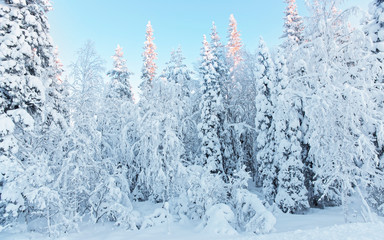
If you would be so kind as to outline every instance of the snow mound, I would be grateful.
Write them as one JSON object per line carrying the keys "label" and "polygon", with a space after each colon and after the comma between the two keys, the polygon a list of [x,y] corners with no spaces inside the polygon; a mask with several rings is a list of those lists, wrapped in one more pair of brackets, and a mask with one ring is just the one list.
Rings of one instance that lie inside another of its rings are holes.
{"label": "snow mound", "polygon": [[155,209],[154,213],[148,216],[145,216],[141,225],[140,229],[144,229],[156,226],[162,224],[166,223],[169,221],[171,221],[171,217],[168,210],[168,203],[165,203],[163,207]]}
{"label": "snow mound", "polygon": [[236,193],[236,201],[235,203],[237,219],[239,228],[247,232],[252,232],[258,234],[263,234],[271,232],[273,230],[276,223],[276,219],[271,212],[267,210],[257,196],[257,195],[251,193],[245,189],[239,189]]}
{"label": "snow mound", "polygon": [[216,204],[209,208],[203,218],[203,222],[197,228],[202,231],[207,233],[211,233],[223,235],[238,235],[237,231],[231,226],[235,223],[235,215],[229,206],[221,203],[222,204]]}
{"label": "snow mound", "polygon": [[14,131],[15,126],[11,118],[10,118],[4,114],[0,115],[0,136],[5,136],[13,133]]}

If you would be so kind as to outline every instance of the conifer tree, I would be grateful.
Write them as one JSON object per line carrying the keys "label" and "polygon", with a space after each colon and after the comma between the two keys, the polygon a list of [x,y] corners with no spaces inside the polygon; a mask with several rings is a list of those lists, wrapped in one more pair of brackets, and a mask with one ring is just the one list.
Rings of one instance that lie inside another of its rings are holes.
{"label": "conifer tree", "polygon": [[257,132],[257,136],[255,145],[256,151],[256,161],[259,167],[258,169],[262,183],[264,195],[268,202],[273,202],[276,194],[277,180],[277,166],[273,159],[273,150],[274,146],[273,137],[274,128],[273,121],[273,113],[274,111],[272,101],[273,87],[274,89],[276,79],[274,69],[274,65],[268,50],[263,39],[261,37],[259,45],[258,61],[257,65],[258,71],[255,82],[256,88],[256,113],[255,124]]}
{"label": "conifer tree", "polygon": [[289,82],[287,64],[284,55],[279,51],[277,52],[276,73],[277,85],[274,90],[274,95],[273,102],[274,108],[273,119],[275,127],[274,136],[275,147],[274,148],[274,161],[279,166],[278,177],[278,186],[275,201],[283,212],[297,213],[302,212],[309,208],[307,192],[304,182],[304,174],[303,176],[304,166],[302,160],[301,138],[302,138],[300,119],[300,113],[302,102],[300,98],[294,95],[289,86]]}
{"label": "conifer tree", "polygon": [[137,108],[133,101],[134,99],[129,79],[132,74],[128,69],[122,48],[118,45],[113,56],[113,69],[107,73],[111,79],[107,87],[106,94],[103,105],[104,105],[104,110],[99,114],[98,121],[98,128],[101,133],[101,144],[102,158],[106,161],[111,161],[113,165],[111,171],[112,174],[116,176],[116,182],[125,187],[124,191],[126,195],[129,191],[128,177],[131,182],[131,179],[132,174],[128,174],[128,170],[133,168],[128,168],[128,164],[133,160],[129,158],[131,148],[136,138],[136,122]]}
{"label": "conifer tree", "polygon": [[228,31],[228,40],[229,38],[226,48],[227,46],[227,57],[231,59],[233,63],[233,67],[233,71],[243,59],[242,57],[241,50],[243,45],[240,37],[240,33],[237,29],[237,22],[232,13],[230,16],[229,22],[230,20]]}
{"label": "conifer tree", "polygon": [[[376,84],[376,88],[380,91],[382,91],[382,87],[381,85],[384,81],[383,75],[384,67],[384,18],[384,2],[381,0],[373,0],[369,6],[369,13],[371,14],[372,18],[365,27],[365,32],[373,43],[371,48],[372,54],[369,59],[370,61],[370,66],[371,76]],[[384,215],[384,202],[383,198],[384,180],[382,179],[369,187],[370,203],[377,211],[379,214]],[[384,175],[384,142],[382,137],[382,127],[377,124],[371,132],[371,136],[374,142],[379,160],[379,164],[377,166],[377,171]],[[383,102],[384,100],[380,95],[372,96],[378,102]],[[383,112],[383,104],[378,104],[374,107],[379,111]]]}
{"label": "conifer tree", "polygon": [[172,82],[179,88],[175,89],[181,91],[177,97],[179,101],[180,106],[183,110],[183,114],[179,116],[179,120],[181,125],[182,132],[178,133],[183,141],[184,146],[185,150],[185,156],[182,157],[186,164],[190,164],[194,162],[196,155],[198,151],[199,143],[198,138],[196,132],[196,123],[193,117],[194,111],[193,92],[192,92],[194,88],[192,76],[193,72],[189,70],[187,66],[184,62],[185,59],[182,53],[181,46],[176,50],[171,52],[171,59],[167,63],[166,67],[161,76],[163,78],[170,82]]}
{"label": "conifer tree", "polygon": [[285,0],[286,4],[287,2],[287,7],[285,12],[284,33],[283,38],[287,38],[287,44],[300,44],[302,43],[304,39],[303,38],[304,24],[301,17],[298,13],[297,9],[296,0]]}
{"label": "conifer tree", "polygon": [[[36,195],[30,195],[34,191],[38,191],[42,185],[33,185],[28,183],[33,179],[32,173],[40,163],[37,162],[42,150],[45,156],[50,145],[43,141],[50,138],[41,134],[47,133],[49,128],[56,124],[65,129],[66,121],[62,115],[64,111],[60,106],[60,88],[56,80],[58,69],[55,65],[54,51],[50,36],[46,13],[51,7],[49,1],[15,1],[7,0],[0,4],[0,19],[2,23],[0,27],[0,44],[2,48],[0,52],[0,78],[0,117],[1,121],[0,146],[0,165],[1,177],[0,181],[2,186],[0,203],[8,207],[5,215],[12,218],[25,210],[35,212],[35,217],[40,217],[42,207],[38,205]],[[41,179],[40,183],[49,179],[50,173],[47,172],[46,177]],[[49,226],[49,217],[43,213],[46,219]],[[49,205],[47,209],[53,206]]]}
{"label": "conifer tree", "polygon": [[[122,48],[118,45],[115,51],[115,55],[112,56],[113,60],[113,69],[108,72],[108,74],[111,78],[110,88],[108,93],[109,97],[115,97],[125,101],[133,101],[133,97],[132,88],[129,79],[133,73],[129,72],[126,65],[126,61],[124,58],[124,54]],[[114,93],[117,96],[113,96]]]}
{"label": "conifer tree", "polygon": [[199,136],[201,140],[201,158],[200,160],[202,165],[207,167],[208,171],[214,174],[223,174],[223,163],[220,140],[223,107],[221,106],[222,100],[219,79],[220,74],[216,71],[217,63],[217,56],[214,56],[205,36],[204,36],[202,52],[201,51],[202,61],[200,67],[200,73],[203,80],[202,91],[202,99],[200,104],[201,114],[201,122],[198,124]]}
{"label": "conifer tree", "polygon": [[156,47],[154,43],[153,29],[150,20],[147,25],[146,32],[146,38],[143,55],[143,63],[142,74],[141,76],[142,82],[140,86],[141,90],[144,91],[150,89],[151,85],[151,83],[154,79],[156,74],[157,66],[155,62],[156,58],[157,58]]}
{"label": "conifer tree", "polygon": [[369,11],[372,16],[372,20],[370,21],[369,25],[366,30],[367,33],[371,39],[373,43],[373,47],[372,51],[377,54],[382,53],[384,52],[384,42],[383,44],[384,36],[384,32],[383,28],[384,20],[382,17],[384,13],[384,8],[383,1],[381,0],[375,0],[371,2],[369,7]]}
{"label": "conifer tree", "polygon": [[236,168],[240,153],[236,152],[240,149],[236,131],[233,122],[232,110],[233,98],[233,84],[230,74],[230,66],[225,55],[225,50],[221,42],[214,23],[213,23],[211,35],[211,52],[215,61],[213,65],[218,76],[218,81],[222,101],[220,104],[222,105],[220,114],[218,112],[219,120],[219,136],[221,144],[222,158],[223,158],[222,162],[224,171],[226,176],[231,175]]}

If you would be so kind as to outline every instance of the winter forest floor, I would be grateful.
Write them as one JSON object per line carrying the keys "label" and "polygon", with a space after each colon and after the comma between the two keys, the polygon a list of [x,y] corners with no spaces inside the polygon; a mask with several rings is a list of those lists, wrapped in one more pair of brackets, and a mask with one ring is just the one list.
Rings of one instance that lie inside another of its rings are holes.
{"label": "winter forest floor", "polygon": [[[220,235],[197,229],[198,223],[189,221],[173,222],[169,224],[164,224],[142,230],[134,231],[127,231],[109,224],[85,225],[82,226],[79,233],[74,233],[60,237],[59,240],[150,240],[154,239],[159,240],[167,239],[172,240],[180,239],[185,240],[227,240],[225,239],[243,240],[314,240],[383,240],[384,218],[377,218],[375,223],[351,223],[345,224],[341,206],[336,208],[316,209],[312,209],[305,215],[296,215],[276,213],[277,222],[274,233],[263,235],[246,234],[242,233],[234,235]],[[5,232],[0,233],[0,240],[13,240],[50,239],[40,234],[27,232],[20,228]],[[152,204],[142,203],[136,206],[143,214],[149,214],[155,209],[162,206]]]}

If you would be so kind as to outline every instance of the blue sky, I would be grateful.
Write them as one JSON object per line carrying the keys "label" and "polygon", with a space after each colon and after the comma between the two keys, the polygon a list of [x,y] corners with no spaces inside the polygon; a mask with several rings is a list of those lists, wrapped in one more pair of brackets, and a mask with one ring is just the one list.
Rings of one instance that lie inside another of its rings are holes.
{"label": "blue sky", "polygon": [[[75,53],[88,39],[94,41],[97,52],[106,60],[106,69],[113,67],[111,58],[118,43],[123,47],[128,67],[133,73],[132,83],[135,87],[139,84],[142,61],[142,55],[146,24],[150,20],[154,29],[155,43],[157,47],[159,73],[163,68],[165,63],[169,60],[170,52],[181,45],[189,66],[199,59],[200,48],[203,34],[209,35],[212,21],[215,21],[219,33],[223,41],[226,42],[227,30],[229,15],[233,13],[237,21],[243,42],[249,50],[256,51],[259,37],[262,36],[271,48],[279,44],[282,31],[285,4],[283,0],[147,0],[112,0],[108,1],[92,0],[55,0],[54,5],[54,10],[48,14],[51,27],[51,34],[55,43],[58,47],[61,60],[66,67],[75,59]],[[367,10],[369,0],[349,0],[343,7],[355,5]],[[307,15],[304,0],[297,0],[299,12],[303,16]]]}

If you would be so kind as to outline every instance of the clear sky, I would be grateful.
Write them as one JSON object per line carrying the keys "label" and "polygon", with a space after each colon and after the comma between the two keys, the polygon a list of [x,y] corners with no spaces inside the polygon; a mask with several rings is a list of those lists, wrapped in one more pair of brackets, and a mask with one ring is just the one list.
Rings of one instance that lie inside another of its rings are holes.
{"label": "clear sky", "polygon": [[[285,4],[283,0],[152,0],[111,0],[107,1],[95,0],[54,0],[54,10],[48,14],[51,27],[51,34],[55,43],[58,47],[61,60],[66,67],[75,59],[75,53],[88,39],[94,41],[97,52],[106,60],[106,69],[113,67],[111,58],[118,43],[123,47],[128,67],[133,73],[132,82],[135,88],[139,83],[142,61],[141,55],[144,43],[146,25],[149,19],[153,26],[158,55],[158,73],[162,70],[165,64],[169,59],[171,50],[181,46],[188,65],[192,66],[199,58],[203,33],[209,35],[212,21],[216,23],[218,31],[224,43],[226,43],[228,21],[230,13],[235,15],[243,42],[248,49],[254,52],[257,48],[258,40],[261,35],[271,48],[279,44],[282,31]],[[358,6],[367,11],[369,0],[348,0],[343,7],[352,6]],[[307,13],[304,0],[297,0],[299,13],[305,17]]]}

